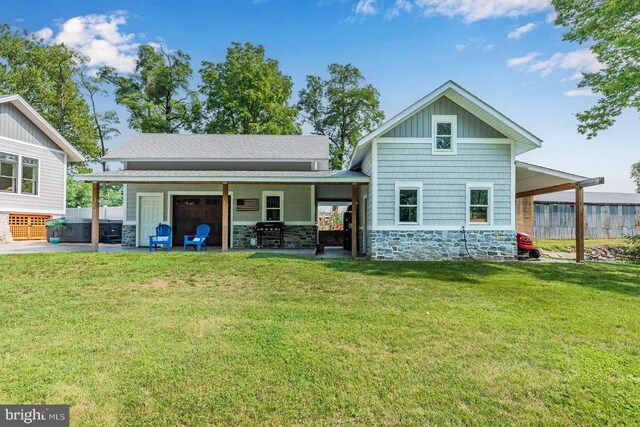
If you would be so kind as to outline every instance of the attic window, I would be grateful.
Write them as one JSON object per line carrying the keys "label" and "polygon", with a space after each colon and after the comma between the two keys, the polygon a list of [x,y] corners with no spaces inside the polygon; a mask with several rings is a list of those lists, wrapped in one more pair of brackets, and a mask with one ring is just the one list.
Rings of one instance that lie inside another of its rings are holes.
{"label": "attic window", "polygon": [[432,154],[437,155],[453,155],[457,154],[457,116],[453,115],[445,116],[435,115],[432,117],[433,127],[432,131],[433,137],[432,150]]}

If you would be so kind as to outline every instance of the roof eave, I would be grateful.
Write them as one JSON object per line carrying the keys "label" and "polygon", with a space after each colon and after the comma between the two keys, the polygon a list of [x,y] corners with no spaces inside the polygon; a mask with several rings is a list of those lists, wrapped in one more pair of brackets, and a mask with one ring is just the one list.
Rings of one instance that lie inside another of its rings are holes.
{"label": "roof eave", "polygon": [[295,183],[310,184],[317,183],[340,184],[368,184],[370,180],[369,176],[347,177],[241,177],[218,177],[214,176],[192,177],[146,176],[131,177],[123,176],[109,176],[89,174],[72,176],[75,180],[83,182],[124,183],[163,183],[170,182],[174,183],[178,182],[191,183],[290,183]]}
{"label": "roof eave", "polygon": [[56,144],[66,153],[70,162],[82,162],[86,160],[81,153],[77,150],[31,106],[19,95],[10,95],[5,97],[0,98],[0,103],[9,102],[13,105],[28,118]]}
{"label": "roof eave", "polygon": [[[482,100],[453,81],[450,80],[445,83],[413,104],[406,108],[379,127],[359,140],[349,165],[349,169],[357,167],[362,160],[363,156],[361,146],[364,146],[374,139],[380,136],[404,120],[435,101],[442,96],[449,96],[451,99],[451,94],[457,94],[458,104],[461,97],[474,104],[491,116],[502,123],[512,131],[510,135],[504,135],[515,141],[517,145],[523,148],[516,154],[521,154],[530,150],[541,147],[542,140]],[[451,100],[456,102],[456,98]]]}

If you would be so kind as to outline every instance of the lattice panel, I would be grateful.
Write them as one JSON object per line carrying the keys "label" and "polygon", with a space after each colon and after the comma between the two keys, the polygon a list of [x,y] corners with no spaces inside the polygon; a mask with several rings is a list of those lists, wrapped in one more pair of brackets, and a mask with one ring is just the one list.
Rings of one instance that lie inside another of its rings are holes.
{"label": "lattice panel", "polygon": [[17,215],[11,214],[9,217],[9,221],[10,231],[14,240],[45,240],[47,235],[45,223],[51,217],[47,216],[23,215]]}

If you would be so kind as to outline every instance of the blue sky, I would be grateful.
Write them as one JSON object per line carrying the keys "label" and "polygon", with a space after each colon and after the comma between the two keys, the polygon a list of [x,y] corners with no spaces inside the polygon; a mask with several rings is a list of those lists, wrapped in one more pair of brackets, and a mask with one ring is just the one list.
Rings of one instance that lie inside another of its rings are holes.
{"label": "blue sky", "polygon": [[[95,67],[108,63],[124,71],[131,69],[136,46],[140,43],[158,43],[190,53],[195,71],[202,60],[222,61],[231,41],[259,43],[264,45],[269,56],[279,60],[282,71],[294,79],[294,100],[307,74],[324,74],[328,63],[353,63],[380,92],[382,107],[388,118],[448,80],[454,80],[544,140],[543,148],[524,155],[519,159],[587,176],[605,176],[607,184],[593,189],[599,191],[634,191],[634,185],[629,177],[630,164],[640,159],[640,148],[637,137],[640,126],[637,113],[626,111],[613,128],[590,141],[577,133],[574,114],[589,107],[597,98],[577,89],[579,72],[598,69],[598,63],[585,47],[562,41],[562,30],[550,22],[553,16],[548,0],[286,0],[130,1],[30,1],[12,2],[1,0],[2,20],[17,28],[23,28],[54,41],[64,41],[90,56]],[[126,127],[126,113],[119,109],[124,133],[110,145],[115,146],[133,134]],[[108,100],[103,105],[113,109]]]}

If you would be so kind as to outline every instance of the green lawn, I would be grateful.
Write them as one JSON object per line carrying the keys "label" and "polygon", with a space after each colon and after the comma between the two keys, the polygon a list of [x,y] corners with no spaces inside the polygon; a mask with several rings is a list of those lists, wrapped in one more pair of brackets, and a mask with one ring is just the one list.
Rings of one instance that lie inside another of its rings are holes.
{"label": "green lawn", "polygon": [[[553,240],[535,239],[535,244],[536,248],[543,250],[561,252],[569,252],[575,249],[575,240]],[[624,239],[596,239],[592,240],[585,240],[585,250],[595,246],[620,247],[624,247],[629,246],[628,242]]]}
{"label": "green lawn", "polygon": [[636,424],[640,413],[640,266],[600,264],[484,263],[387,263],[345,260],[328,261],[249,254],[146,253],[1,255],[0,261],[0,403],[69,403],[73,425],[225,425],[254,424],[551,425]]}

